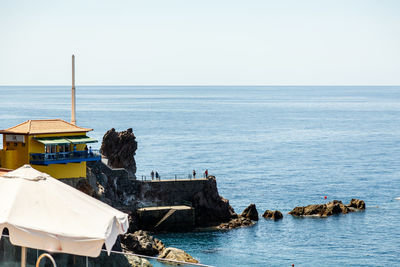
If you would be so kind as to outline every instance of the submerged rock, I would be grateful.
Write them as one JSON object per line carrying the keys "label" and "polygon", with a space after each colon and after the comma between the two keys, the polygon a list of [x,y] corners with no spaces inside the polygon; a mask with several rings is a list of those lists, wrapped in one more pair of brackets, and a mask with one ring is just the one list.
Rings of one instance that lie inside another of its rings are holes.
{"label": "submerged rock", "polygon": [[[162,254],[158,256],[158,258],[165,259],[173,260],[191,263],[199,263],[199,261],[195,259],[190,255],[184,251],[183,250],[171,247],[168,247],[163,250]],[[162,262],[167,263],[169,262],[164,262],[164,261]]]}
{"label": "submerged rock", "polygon": [[242,216],[251,220],[258,221],[259,219],[258,212],[255,204],[251,204],[246,208],[244,209],[241,215]]}
{"label": "submerged rock", "polygon": [[262,216],[263,217],[267,219],[278,220],[283,218],[283,217],[282,213],[278,210],[273,211],[271,210],[266,210]]}
{"label": "submerged rock", "polygon": [[365,205],[364,201],[356,199],[352,199],[349,205],[344,205],[341,201],[335,200],[331,202],[324,204],[309,205],[302,207],[296,207],[288,213],[294,216],[320,216],[324,217],[342,213],[345,214],[349,212],[353,211],[357,209],[365,209]]}
{"label": "submerged rock", "polygon": [[137,149],[137,145],[136,138],[131,128],[127,129],[126,131],[118,132],[113,128],[111,130],[107,131],[103,137],[100,153],[108,159],[108,165],[114,168],[125,168],[128,172],[131,177],[135,177],[136,169],[136,163],[134,157]]}

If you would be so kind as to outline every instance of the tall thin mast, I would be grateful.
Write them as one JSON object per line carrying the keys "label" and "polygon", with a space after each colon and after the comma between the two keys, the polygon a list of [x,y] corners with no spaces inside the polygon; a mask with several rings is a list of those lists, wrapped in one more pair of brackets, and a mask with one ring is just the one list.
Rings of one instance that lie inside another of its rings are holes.
{"label": "tall thin mast", "polygon": [[76,125],[76,111],[75,92],[75,57],[76,56],[72,55],[72,101],[71,118],[71,124]]}

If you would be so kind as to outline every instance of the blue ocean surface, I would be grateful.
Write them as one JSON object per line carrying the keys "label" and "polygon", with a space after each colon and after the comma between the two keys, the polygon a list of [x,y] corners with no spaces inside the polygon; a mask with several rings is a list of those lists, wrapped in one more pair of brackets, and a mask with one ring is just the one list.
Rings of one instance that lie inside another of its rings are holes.
{"label": "blue ocean surface", "polygon": [[[238,214],[251,203],[255,203],[260,215],[267,209],[279,209],[284,215],[283,220],[275,222],[261,218],[255,226],[227,231],[158,234],[165,245],[181,248],[205,264],[217,266],[325,266],[400,266],[400,201],[394,199],[400,196],[400,87],[372,87],[271,86],[267,87],[231,86],[82,86],[77,88],[77,125],[94,129],[89,135],[101,141],[92,147],[99,148],[104,133],[111,128],[122,130],[132,127],[138,142],[136,157],[138,177],[150,175],[151,170],[157,170],[163,178],[189,174],[193,169],[202,174],[206,168],[216,177],[220,194],[228,200]],[[70,88],[66,86],[1,86],[0,128],[4,129],[30,119],[59,118],[70,121]],[[367,211],[322,218],[295,218],[287,214],[294,206],[322,203],[336,199],[348,203],[352,197],[366,200]],[[153,262],[156,267],[162,264]]]}

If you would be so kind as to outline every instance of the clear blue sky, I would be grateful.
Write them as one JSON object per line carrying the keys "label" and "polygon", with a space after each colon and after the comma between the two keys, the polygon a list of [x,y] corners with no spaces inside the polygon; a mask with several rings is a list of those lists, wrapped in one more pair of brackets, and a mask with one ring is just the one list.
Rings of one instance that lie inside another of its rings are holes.
{"label": "clear blue sky", "polygon": [[330,1],[320,0],[242,0],[162,0],[128,1],[112,0],[104,1],[0,0],[0,85],[70,85],[71,54],[75,54],[77,58],[77,85],[400,85],[400,1],[378,0],[334,0]]}

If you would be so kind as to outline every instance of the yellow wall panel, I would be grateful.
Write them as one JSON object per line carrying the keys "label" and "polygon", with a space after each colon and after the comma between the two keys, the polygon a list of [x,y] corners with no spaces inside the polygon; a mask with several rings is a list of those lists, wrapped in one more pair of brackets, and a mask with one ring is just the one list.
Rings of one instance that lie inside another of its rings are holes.
{"label": "yellow wall panel", "polygon": [[44,172],[55,178],[86,178],[86,162],[80,162],[82,163],[78,163],[56,164],[51,164],[47,166],[39,165],[33,165],[31,166],[39,171]]}

